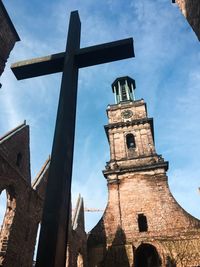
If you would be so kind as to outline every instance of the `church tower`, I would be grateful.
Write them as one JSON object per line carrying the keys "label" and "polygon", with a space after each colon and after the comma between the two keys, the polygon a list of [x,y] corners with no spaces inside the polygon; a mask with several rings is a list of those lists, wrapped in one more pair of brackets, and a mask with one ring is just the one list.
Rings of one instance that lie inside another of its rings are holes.
{"label": "church tower", "polygon": [[115,98],[115,104],[109,105],[107,109],[108,123],[105,127],[105,131],[107,136],[110,147],[110,159],[107,163],[103,174],[107,181],[108,189],[108,203],[102,218],[89,234],[88,241],[88,255],[89,267],[126,267],[131,266],[135,267],[184,266],[198,266],[200,263],[200,221],[190,215],[180,207],[170,192],[168,185],[166,172],[168,168],[168,162],[163,159],[156,151],[154,141],[153,119],[148,117],[146,104],[143,99],[135,100],[135,81],[127,76],[118,78],[113,82],[112,88]]}

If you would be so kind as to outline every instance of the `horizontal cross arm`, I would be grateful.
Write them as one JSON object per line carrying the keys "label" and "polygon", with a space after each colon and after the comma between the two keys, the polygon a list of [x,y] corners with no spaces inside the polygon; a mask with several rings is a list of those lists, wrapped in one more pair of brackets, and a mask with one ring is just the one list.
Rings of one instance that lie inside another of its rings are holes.
{"label": "horizontal cross arm", "polygon": [[64,62],[65,52],[55,54],[44,57],[36,58],[28,60],[18,62],[11,65],[11,68],[13,72],[18,80],[29,78],[60,72],[62,71]]}
{"label": "horizontal cross arm", "polygon": [[[100,45],[91,46],[86,48],[81,48],[75,55],[75,63],[79,68],[91,66],[99,64],[106,63],[127,58],[134,57],[133,38],[125,39]],[[63,52],[43,57],[37,58],[18,62],[11,65],[12,70],[18,80],[55,73],[63,71],[64,57],[65,59],[65,52]]]}
{"label": "horizontal cross arm", "polygon": [[79,68],[91,66],[99,64],[106,63],[118,60],[134,57],[134,55],[133,38],[127,38],[129,39],[125,39],[108,43],[102,44],[80,49],[78,53],[75,55],[76,63],[77,64]]}

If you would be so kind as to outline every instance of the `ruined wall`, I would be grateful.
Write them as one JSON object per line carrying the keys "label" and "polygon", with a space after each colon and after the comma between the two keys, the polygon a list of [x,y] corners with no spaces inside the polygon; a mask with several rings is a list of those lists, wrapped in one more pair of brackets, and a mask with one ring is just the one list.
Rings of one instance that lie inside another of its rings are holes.
{"label": "ruined wall", "polygon": [[68,245],[67,250],[67,254],[66,267],[88,267],[87,260],[87,236],[85,231],[84,212],[84,208],[83,199],[80,195],[77,201],[76,207],[72,216],[72,212],[71,214],[72,218],[70,218],[69,231]]}
{"label": "ruined wall", "polygon": [[200,40],[200,1],[198,0],[173,0],[173,2],[176,2],[184,16],[185,16],[192,28],[196,34],[199,40]]}
{"label": "ruined wall", "polygon": [[[110,179],[108,184],[109,198],[107,207],[102,219],[99,223],[91,232],[88,239],[88,247],[89,267],[94,267],[97,262],[101,262],[100,266],[120,266],[127,267],[134,263],[134,258],[135,252],[139,246],[143,243],[151,244],[156,248],[161,259],[162,266],[166,266],[167,256],[176,261],[177,266],[197,266],[196,263],[200,264],[200,222],[184,211],[177,203],[169,191],[166,178],[164,171],[159,169],[154,171],[129,173],[114,175]],[[145,215],[147,219],[147,231],[140,232],[139,228],[138,219],[139,214]],[[185,265],[180,265],[184,262],[188,263]]]}
{"label": "ruined wall", "polygon": [[10,53],[14,46],[16,42],[20,40],[18,35],[13,25],[5,8],[1,0],[0,1],[0,77],[3,72],[5,67],[5,65],[6,63]]}
{"label": "ruined wall", "polygon": [[[0,241],[0,249],[1,253],[0,262],[0,266],[8,267],[13,266],[23,266],[32,267],[32,262],[35,245],[35,240],[37,233],[37,227],[40,220],[41,214],[41,200],[30,187],[27,183],[20,178],[19,174],[13,171],[9,176],[5,176],[4,173],[0,177],[1,182],[0,183],[1,190],[6,189],[8,196],[7,208],[3,223],[1,230]],[[2,158],[1,161],[2,164]]]}
{"label": "ruined wall", "polygon": [[[0,193],[4,190],[6,190],[7,198],[7,206],[0,234],[0,266],[7,267],[33,267],[33,258],[39,223],[41,222],[44,201],[48,176],[50,161],[50,157],[45,163],[31,185],[30,168],[29,131],[29,126],[25,124],[20,125],[0,138]],[[87,267],[87,236],[84,227],[84,211],[83,200],[81,197],[75,211],[75,215],[76,215],[69,225],[69,240],[66,265],[68,267]]]}
{"label": "ruined wall", "polygon": [[85,232],[82,228],[79,227],[74,230],[72,228],[69,232],[69,241],[67,250],[67,254],[66,267],[87,267],[87,236]]}
{"label": "ruined wall", "polygon": [[[4,190],[6,190],[7,196],[7,206],[6,211],[1,229],[0,238],[0,266],[9,267],[16,266],[32,267],[32,262],[35,245],[38,224],[41,220],[42,204],[42,200],[35,190],[34,191],[30,184],[29,169],[30,162],[29,161],[29,128],[24,124],[18,127],[1,138],[0,139],[0,193]],[[18,165],[16,161],[20,143],[21,145],[20,150],[23,156]]]}

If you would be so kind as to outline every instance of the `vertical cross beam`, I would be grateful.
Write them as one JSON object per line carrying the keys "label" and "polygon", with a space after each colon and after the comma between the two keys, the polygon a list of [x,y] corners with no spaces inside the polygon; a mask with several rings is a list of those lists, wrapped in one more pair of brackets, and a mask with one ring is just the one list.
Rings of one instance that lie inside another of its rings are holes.
{"label": "vertical cross beam", "polygon": [[42,221],[37,258],[36,267],[65,267],[68,228],[71,199],[70,197],[71,191],[71,185],[75,124],[77,94],[78,72],[78,68],[86,67],[99,64],[110,62],[127,58],[134,56],[133,39],[131,38],[80,49],[80,35],[81,25],[78,13],[79,12],[75,11],[71,13],[66,50],[60,53],[36,59],[22,61],[12,64],[11,68],[18,79],[24,79],[63,71],[55,130],[47,186]]}
{"label": "vertical cross beam", "polygon": [[63,71],[58,109],[53,143],[51,160],[48,179],[41,229],[37,256],[36,267],[52,267],[54,266],[61,267],[65,266],[68,229],[69,213],[70,198],[72,170],[75,124],[76,110],[77,92],[78,72],[78,67],[74,64],[75,52],[80,48],[80,37],[81,23],[77,12],[73,12],[71,13],[68,36]]}

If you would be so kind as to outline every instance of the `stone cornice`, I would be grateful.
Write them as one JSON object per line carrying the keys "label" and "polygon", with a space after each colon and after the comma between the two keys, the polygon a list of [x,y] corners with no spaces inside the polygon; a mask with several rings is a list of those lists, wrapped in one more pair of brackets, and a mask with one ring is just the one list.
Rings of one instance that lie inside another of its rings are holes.
{"label": "stone cornice", "polygon": [[114,169],[103,170],[103,174],[106,179],[108,175],[115,174],[122,174],[132,172],[146,171],[153,170],[160,168],[164,168],[165,171],[169,170],[168,169],[168,162],[166,161],[162,162],[159,162],[149,165],[134,166],[134,167],[129,166],[121,168],[121,167]]}
{"label": "stone cornice", "polygon": [[131,121],[122,122],[124,121],[120,122],[114,123],[106,125],[105,124],[104,128],[108,139],[108,131],[109,129],[113,129],[117,128],[116,129],[121,127],[122,128],[124,127],[137,125],[142,124],[149,123],[151,128],[153,140],[154,142],[154,131],[153,122],[153,118],[144,118],[140,119],[136,119]]}
{"label": "stone cornice", "polygon": [[144,99],[138,99],[140,100],[131,101],[131,100],[129,101],[121,102],[118,104],[109,104],[107,107],[107,112],[110,111],[117,110],[121,108],[136,107],[140,106],[145,105],[146,108],[146,102],[145,104]]}

